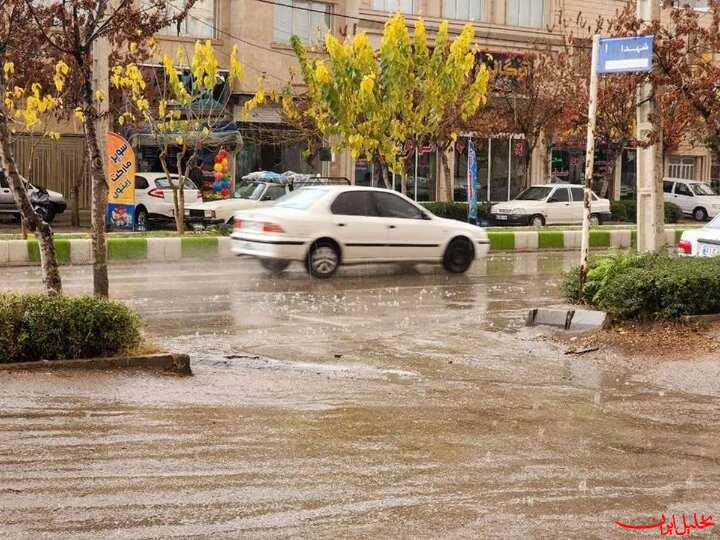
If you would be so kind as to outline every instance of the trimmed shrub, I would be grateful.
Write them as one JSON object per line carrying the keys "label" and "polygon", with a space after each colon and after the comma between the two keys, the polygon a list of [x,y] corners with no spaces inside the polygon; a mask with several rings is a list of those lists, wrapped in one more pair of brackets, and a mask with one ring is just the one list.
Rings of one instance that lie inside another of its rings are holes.
{"label": "trimmed shrub", "polygon": [[[468,203],[464,202],[421,202],[420,204],[436,216],[466,222],[468,221]],[[478,204],[478,220],[489,219],[491,204],[486,202],[482,202]]]}
{"label": "trimmed shrub", "polygon": [[720,313],[720,258],[686,258],[672,257],[664,254],[628,255],[619,254],[595,259],[591,262],[584,290],[579,291],[579,268],[574,268],[563,276],[562,292],[566,299],[573,303],[585,303],[609,313],[616,318],[627,319],[675,319],[685,315]]}
{"label": "trimmed shrub", "polygon": [[49,296],[37,294],[23,295],[3,292],[0,296],[0,363],[46,360],[74,359],[109,356],[124,352],[137,346],[142,342],[139,317],[122,303],[90,296],[71,297],[67,296]]}
{"label": "trimmed shrub", "polygon": [[[619,201],[611,201],[611,212],[613,221],[626,221],[635,223],[637,218],[637,206],[635,200],[621,200]],[[675,223],[679,222],[683,215],[681,209],[676,205],[669,202],[664,202],[664,209],[665,223]]]}

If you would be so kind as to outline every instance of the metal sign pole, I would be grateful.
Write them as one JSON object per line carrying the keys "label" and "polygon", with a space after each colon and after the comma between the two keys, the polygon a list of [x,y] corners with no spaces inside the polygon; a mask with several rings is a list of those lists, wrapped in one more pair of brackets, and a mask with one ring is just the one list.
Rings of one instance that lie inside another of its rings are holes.
{"label": "metal sign pole", "polygon": [[581,245],[580,282],[581,288],[584,284],[588,269],[591,206],[595,143],[594,137],[596,122],[598,86],[598,57],[600,36],[594,35],[592,45],[592,53],[590,87],[585,166],[585,176],[584,199]]}

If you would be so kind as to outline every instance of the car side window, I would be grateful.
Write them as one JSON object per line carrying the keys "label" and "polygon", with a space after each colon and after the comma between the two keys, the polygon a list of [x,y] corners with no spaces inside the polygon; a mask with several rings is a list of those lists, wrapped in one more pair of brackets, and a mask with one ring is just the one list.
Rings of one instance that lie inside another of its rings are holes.
{"label": "car side window", "polygon": [[584,200],[584,189],[582,188],[570,188],[571,190],[572,198],[574,202],[583,202]]}
{"label": "car side window", "polygon": [[556,202],[569,202],[569,195],[568,190],[565,186],[561,188],[557,188],[553,193],[547,201],[551,203]]}
{"label": "car side window", "polygon": [[424,219],[424,215],[421,210],[399,196],[391,193],[383,192],[373,192],[372,194],[376,201],[378,210],[378,215],[381,217],[409,219]]}
{"label": "car side window", "polygon": [[685,184],[681,183],[677,183],[675,189],[675,194],[680,195],[692,197],[693,195],[691,192],[689,187]]}
{"label": "car side window", "polygon": [[5,188],[5,189],[9,188],[9,184],[6,177],[4,170],[0,170],[0,187]]}
{"label": "car side window", "polygon": [[275,200],[286,194],[285,188],[282,186],[272,185],[268,187],[263,196],[261,200],[265,201]]}
{"label": "car side window", "polygon": [[663,184],[663,191],[668,194],[672,193],[673,183],[673,182],[664,181]]}
{"label": "car side window", "polygon": [[135,189],[144,190],[144,189],[148,189],[149,185],[147,179],[143,177],[135,175]]}
{"label": "car side window", "polygon": [[196,190],[198,189],[194,182],[191,180],[186,178],[184,181],[184,190]]}
{"label": "car side window", "polygon": [[336,215],[363,216],[377,216],[375,202],[371,196],[371,192],[367,191],[347,191],[339,194],[333,202],[330,208],[332,213]]}

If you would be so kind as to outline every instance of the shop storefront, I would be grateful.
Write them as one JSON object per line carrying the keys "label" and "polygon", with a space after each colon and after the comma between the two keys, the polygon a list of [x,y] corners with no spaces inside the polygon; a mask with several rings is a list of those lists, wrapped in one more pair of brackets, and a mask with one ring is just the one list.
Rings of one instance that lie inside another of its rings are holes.
{"label": "shop storefront", "polygon": [[[481,139],[474,139],[476,151],[478,182],[478,201],[484,201],[497,202],[510,200],[519,194],[524,188],[527,167],[529,162],[527,146],[522,138],[518,137]],[[455,145],[454,174],[454,201],[467,201],[467,172],[468,158],[467,139],[460,139]]]}
{"label": "shop storefront", "polygon": [[[423,147],[409,155],[405,162],[407,181],[406,195],[415,201],[431,201],[435,199],[437,176],[437,152],[431,147]],[[378,168],[371,160],[361,157],[355,161],[354,170],[355,184],[363,186],[384,187]],[[394,184],[391,176],[388,182],[391,187],[401,192],[401,177],[398,173],[394,179]]]}
{"label": "shop storefront", "polygon": [[317,156],[306,156],[306,143],[300,140],[297,132],[293,130],[280,125],[257,124],[253,125],[242,125],[240,130],[244,143],[242,149],[238,152],[236,162],[236,177],[241,178],[249,173],[259,171],[269,171],[279,173],[290,171],[306,174],[320,173],[321,165]]}

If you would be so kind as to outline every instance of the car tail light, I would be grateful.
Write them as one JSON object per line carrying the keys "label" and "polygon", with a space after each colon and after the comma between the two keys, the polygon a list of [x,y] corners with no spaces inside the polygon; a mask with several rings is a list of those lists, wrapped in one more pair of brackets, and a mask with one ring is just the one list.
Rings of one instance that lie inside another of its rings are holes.
{"label": "car tail light", "polygon": [[263,223],[262,230],[263,232],[270,233],[284,233],[284,229],[279,225],[272,223]]}
{"label": "car tail light", "polygon": [[690,241],[684,240],[680,240],[677,244],[677,249],[682,253],[687,254],[691,254],[692,252],[692,245]]}
{"label": "car tail light", "polygon": [[153,188],[155,189],[151,189],[148,193],[148,195],[152,197],[164,199],[165,197],[164,191],[158,188]]}
{"label": "car tail light", "polygon": [[240,219],[235,218],[234,221],[234,230],[239,230],[243,228],[243,221]]}

